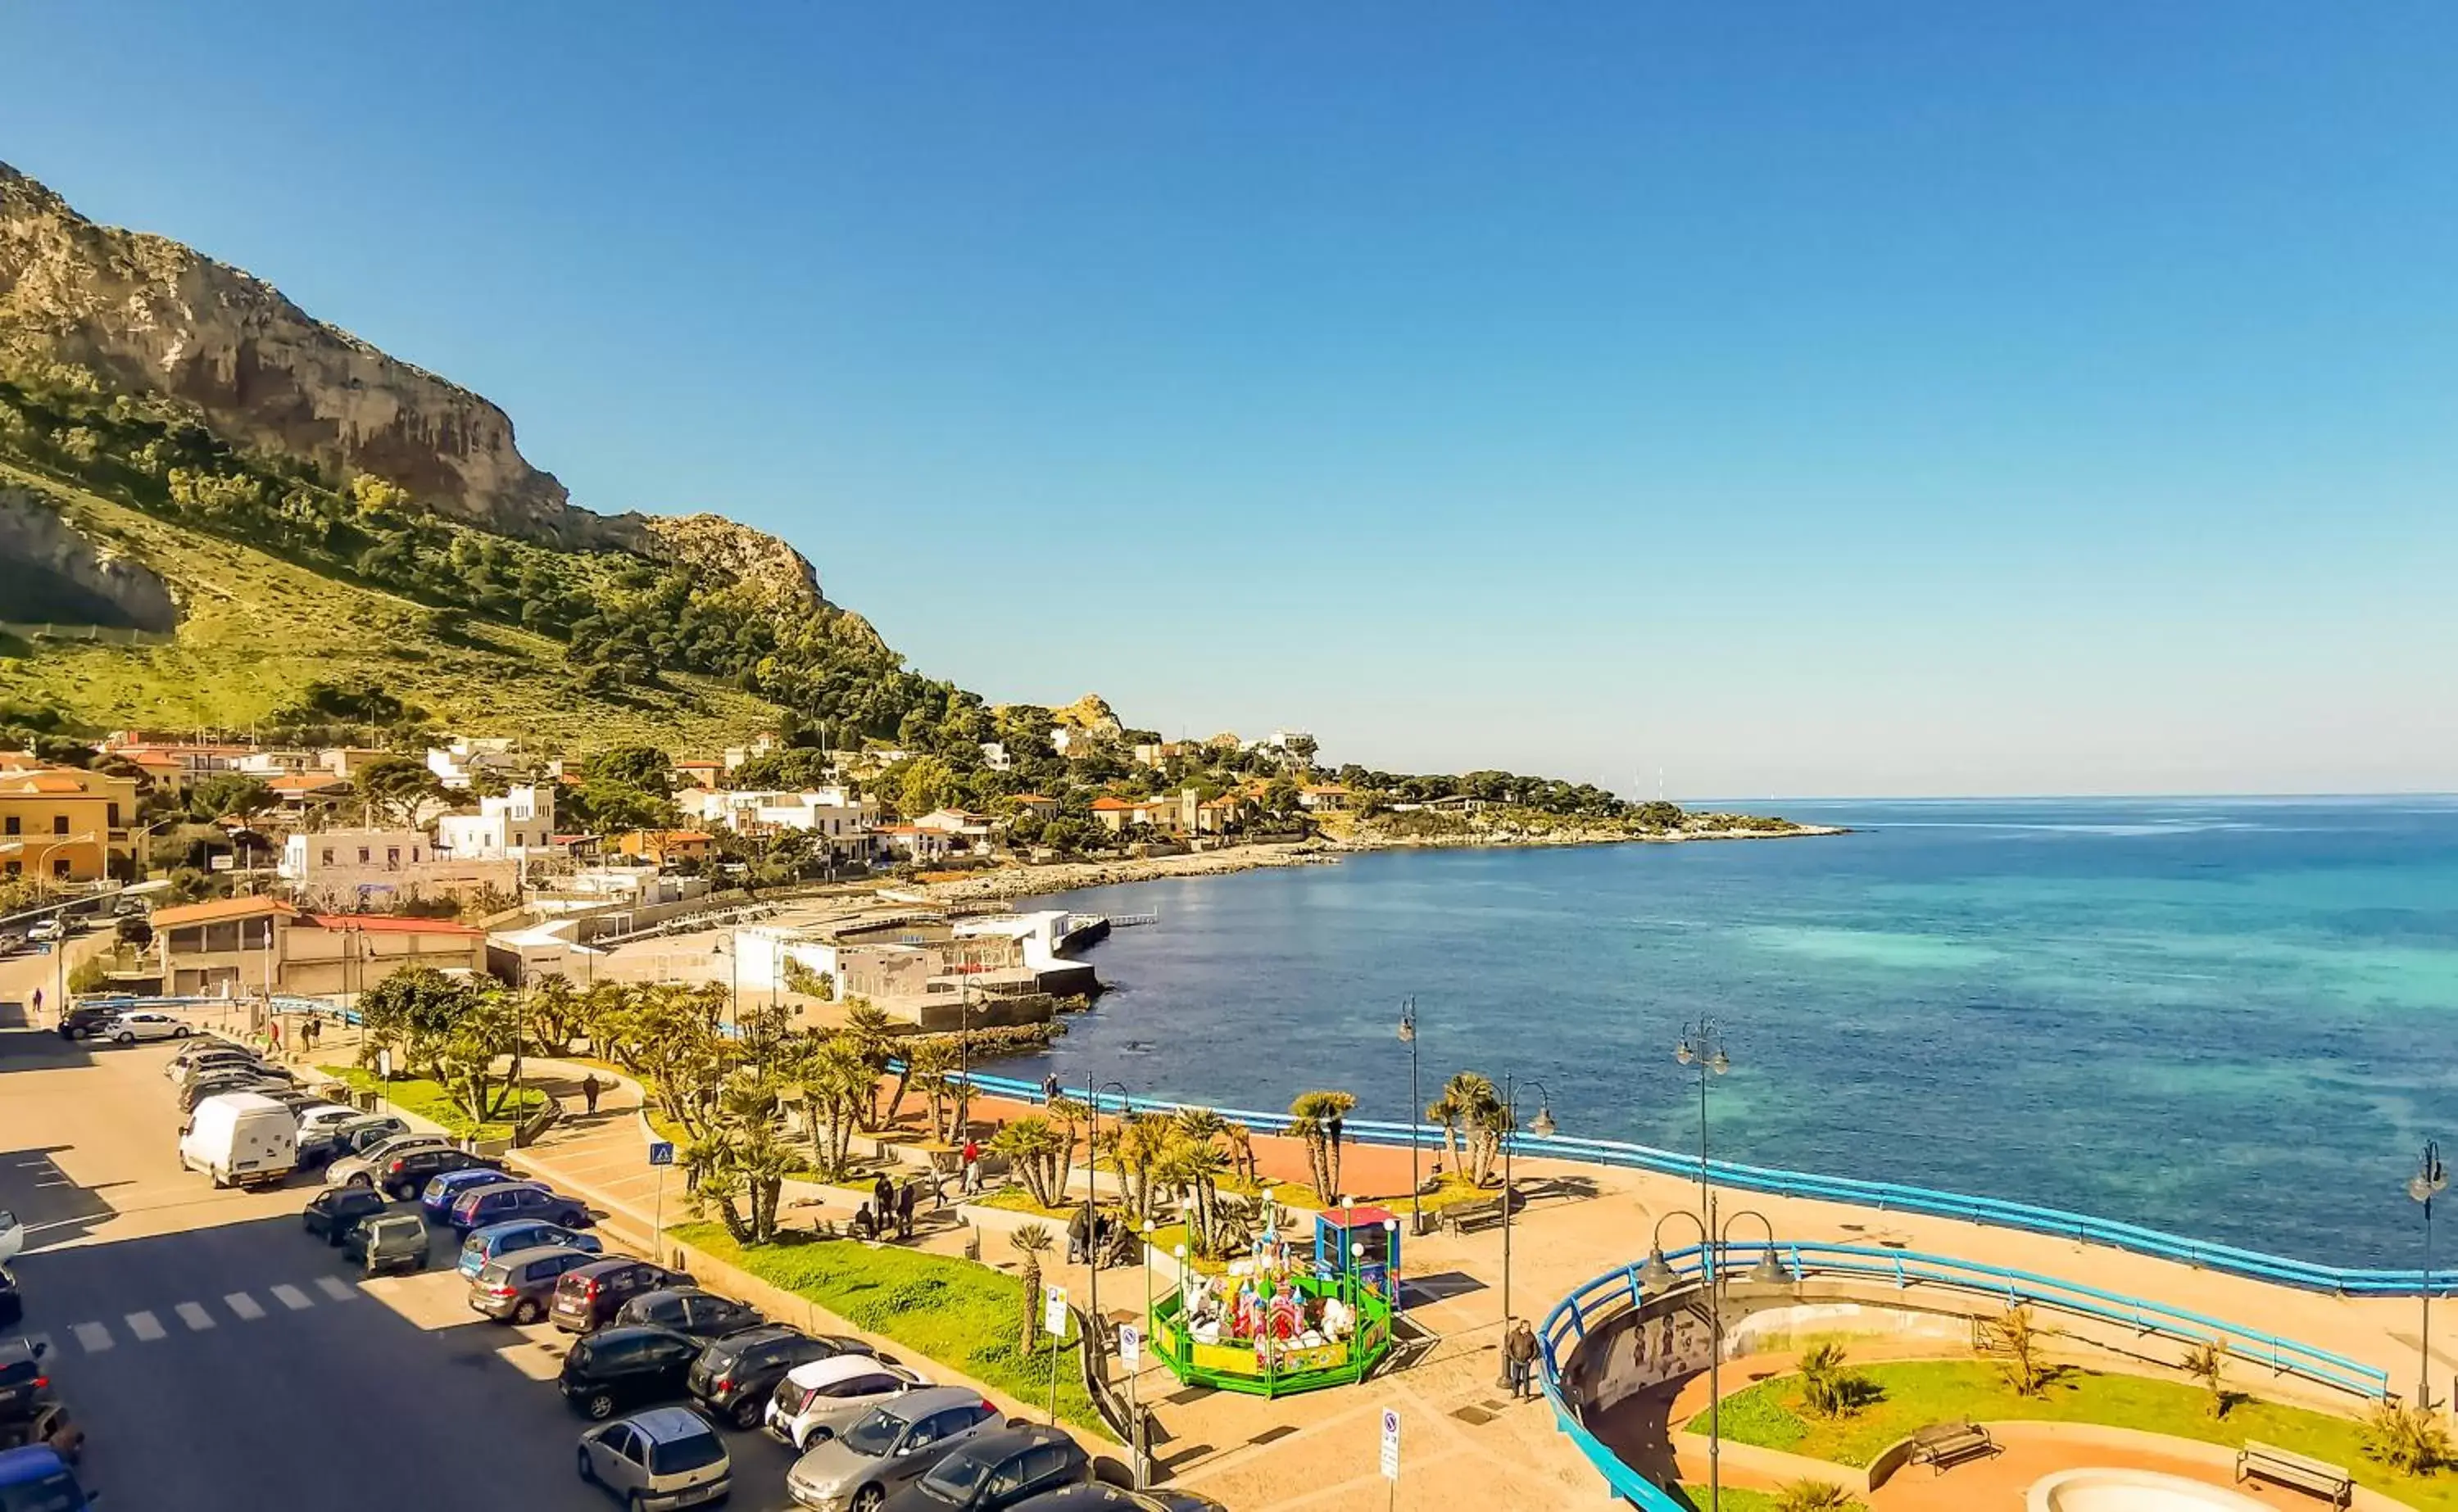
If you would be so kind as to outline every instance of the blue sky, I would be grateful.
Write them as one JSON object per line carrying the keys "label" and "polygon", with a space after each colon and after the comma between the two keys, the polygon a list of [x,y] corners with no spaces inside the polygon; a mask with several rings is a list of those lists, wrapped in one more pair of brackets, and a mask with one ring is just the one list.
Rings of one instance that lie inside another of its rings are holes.
{"label": "blue sky", "polygon": [[11,16],[0,153],[96,218],[165,233],[273,280],[312,311],[488,395],[513,414],[525,451],[594,508],[721,511],[786,535],[921,668],[1005,699],[1107,694],[1131,720],[1176,732],[1311,726],[1333,756],[1395,767],[1515,766],[1681,796],[2452,789],[2458,738],[2458,10],[2440,4],[1979,7],[1906,1],[1877,6],[601,7],[20,7]]}

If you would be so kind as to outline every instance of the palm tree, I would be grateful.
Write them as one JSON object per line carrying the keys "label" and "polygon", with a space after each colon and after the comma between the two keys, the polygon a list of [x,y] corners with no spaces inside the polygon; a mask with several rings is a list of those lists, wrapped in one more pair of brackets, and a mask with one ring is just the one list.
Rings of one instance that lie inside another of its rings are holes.
{"label": "palm tree", "polygon": [[2224,1417],[2228,1403],[2228,1398],[2223,1386],[2223,1375],[2229,1354],[2224,1340],[2212,1339],[2201,1342],[2189,1349],[2180,1363],[2182,1372],[2204,1383],[2210,1394],[2209,1411],[2214,1418]]}
{"label": "palm tree", "polygon": [[1441,1095],[1425,1108],[1425,1117],[1442,1128],[1445,1155],[1443,1170],[1454,1172],[1464,1172],[1459,1138],[1461,1127],[1467,1117],[1467,1108],[1448,1087]]}
{"label": "palm tree", "polygon": [[1156,1171],[1177,1135],[1177,1123],[1166,1114],[1146,1112],[1134,1114],[1113,1129],[1110,1138],[1114,1165],[1128,1187],[1128,1205],[1131,1216],[1138,1220],[1151,1216]]}
{"label": "palm tree", "polygon": [[[1072,1170],[1078,1134],[1091,1118],[1091,1111],[1085,1104],[1063,1094],[1051,1100],[1046,1108],[1046,1116],[1056,1125],[1063,1136],[1063,1151],[1052,1189],[1063,1197],[1072,1180]],[[1091,1153],[1088,1140],[1088,1158]]]}
{"label": "palm tree", "polygon": [[1292,1123],[1290,1132],[1300,1138],[1306,1148],[1317,1197],[1326,1204],[1336,1201],[1339,1189],[1340,1152],[1331,1136],[1331,1125],[1356,1107],[1355,1095],[1335,1089],[1317,1089],[1301,1093],[1290,1105]]}
{"label": "palm tree", "polygon": [[1218,1253],[1219,1232],[1218,1183],[1230,1168],[1229,1156],[1212,1142],[1192,1140],[1182,1134],[1169,1145],[1156,1170],[1159,1180],[1191,1192],[1193,1201],[1185,1213],[1189,1249],[1199,1257],[1211,1258]]}
{"label": "palm tree", "polygon": [[1040,1115],[1026,1115],[1006,1125],[990,1139],[989,1150],[1004,1156],[1022,1176],[1035,1202],[1045,1209],[1056,1207],[1059,1194],[1052,1183],[1053,1168],[1063,1144],[1061,1133]]}
{"label": "palm tree", "polygon": [[2045,1357],[2044,1339],[2049,1331],[2036,1326],[2028,1304],[2009,1307],[1997,1319],[1984,1319],[1981,1324],[1982,1353],[1996,1358],[2008,1383],[2023,1398],[2039,1397],[2047,1385],[2052,1371]]}
{"label": "palm tree", "polygon": [[906,1059],[911,1086],[925,1096],[932,1139],[947,1139],[946,1125],[949,1098],[954,1088],[952,1075],[958,1065],[957,1051],[948,1042],[935,1038],[922,1041],[915,1045]]}
{"label": "palm tree", "polygon": [[870,1106],[875,1078],[871,1066],[841,1036],[820,1042],[800,1068],[801,1095],[814,1163],[824,1178],[841,1175],[849,1166],[851,1138]]}
{"label": "palm tree", "polygon": [[1041,1223],[1027,1224],[1010,1235],[1010,1244],[1021,1256],[1021,1278],[1023,1286],[1021,1349],[1028,1354],[1036,1346],[1040,1322],[1042,1277],[1042,1256],[1052,1248],[1051,1231]]}
{"label": "palm tree", "polygon": [[[850,1004],[841,1034],[873,1070],[874,1082],[894,1058],[891,1044],[892,1020],[879,1007],[865,1001]],[[884,1112],[866,1098],[864,1112],[866,1127],[874,1129],[894,1125],[910,1077],[909,1058],[904,1069],[900,1070]]]}

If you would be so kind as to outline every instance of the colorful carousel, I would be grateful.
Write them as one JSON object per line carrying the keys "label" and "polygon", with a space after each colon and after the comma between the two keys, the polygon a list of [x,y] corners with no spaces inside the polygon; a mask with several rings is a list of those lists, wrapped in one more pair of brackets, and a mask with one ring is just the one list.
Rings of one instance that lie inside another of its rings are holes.
{"label": "colorful carousel", "polygon": [[[1181,1285],[1155,1304],[1151,1316],[1152,1348],[1181,1382],[1271,1398],[1362,1381],[1390,1354],[1397,1276],[1397,1223],[1363,1222],[1363,1209],[1319,1216],[1312,1253],[1298,1253],[1295,1247],[1268,1232],[1247,1254],[1215,1276],[1189,1269]],[[1383,1241],[1369,1244],[1368,1228]]]}

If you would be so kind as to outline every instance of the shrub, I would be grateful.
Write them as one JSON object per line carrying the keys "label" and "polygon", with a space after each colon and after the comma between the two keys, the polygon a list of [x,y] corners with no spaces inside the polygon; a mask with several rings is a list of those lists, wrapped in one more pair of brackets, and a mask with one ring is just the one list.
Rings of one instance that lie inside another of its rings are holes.
{"label": "shrub", "polygon": [[1801,1357],[1797,1368],[1803,1380],[1803,1404],[1815,1416],[1831,1419],[1856,1412],[1877,1395],[1877,1387],[1865,1377],[1844,1368],[1846,1357],[1842,1347],[1830,1341],[1815,1344]]}
{"label": "shrub", "polygon": [[2448,1429],[2430,1410],[2385,1401],[2376,1405],[2362,1425],[2362,1438],[2366,1455],[2394,1471],[2413,1475],[2426,1474],[2450,1461],[2452,1445]]}
{"label": "shrub", "polygon": [[1862,1512],[1864,1503],[1835,1482],[1804,1479],[1790,1482],[1780,1488],[1773,1500],[1778,1512]]}

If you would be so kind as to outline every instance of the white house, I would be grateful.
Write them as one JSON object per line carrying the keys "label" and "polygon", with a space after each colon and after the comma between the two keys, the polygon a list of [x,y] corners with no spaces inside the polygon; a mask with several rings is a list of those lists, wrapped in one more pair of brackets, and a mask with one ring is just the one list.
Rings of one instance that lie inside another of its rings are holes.
{"label": "white house", "polygon": [[478,739],[455,737],[444,748],[429,748],[426,755],[427,765],[445,788],[467,791],[479,772],[490,771],[510,776],[520,765],[512,754],[513,740],[501,737]]}
{"label": "white house", "polygon": [[989,771],[1005,772],[1011,769],[1011,758],[1002,742],[980,742],[979,746],[984,765]]}
{"label": "white house", "polygon": [[801,792],[761,790],[683,792],[677,797],[677,805],[687,816],[708,826],[721,826],[743,835],[769,835],[798,830],[844,846],[857,846],[877,820],[877,801],[854,797],[839,784]]}
{"label": "white house", "polygon": [[519,886],[518,868],[510,860],[457,858],[438,850],[428,836],[415,829],[353,828],[290,834],[285,840],[278,873],[292,884],[299,899],[312,906],[362,906],[411,897],[470,896],[488,889],[509,894]]}
{"label": "white house", "polygon": [[518,858],[526,854],[552,850],[555,804],[552,787],[526,785],[510,787],[504,796],[482,797],[478,814],[448,814],[437,818],[436,847],[455,858]]}
{"label": "white house", "polygon": [[960,810],[942,808],[914,820],[915,827],[938,832],[970,849],[985,850],[989,847],[993,822],[991,816]]}

